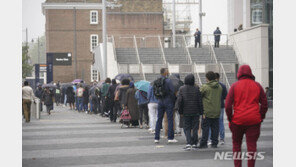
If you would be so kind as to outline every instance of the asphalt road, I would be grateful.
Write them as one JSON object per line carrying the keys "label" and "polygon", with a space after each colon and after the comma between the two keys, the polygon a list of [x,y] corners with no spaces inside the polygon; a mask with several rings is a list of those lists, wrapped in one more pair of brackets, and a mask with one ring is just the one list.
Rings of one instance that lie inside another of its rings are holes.
{"label": "asphalt road", "polygon": [[[100,166],[109,167],[127,166],[131,167],[160,166],[180,167],[178,166],[219,167],[228,167],[233,166],[233,160],[214,160],[215,152],[221,152],[232,151],[231,134],[229,130],[227,121],[225,119],[226,136],[225,145],[219,145],[217,149],[208,148],[208,149],[185,151],[182,149],[185,145],[185,139],[184,135],[175,137],[180,142],[173,144],[167,144],[167,140],[161,139],[159,144],[154,144],[154,136],[148,133],[147,129],[131,128],[121,128],[119,123],[112,123],[108,120],[99,116],[71,111],[64,107],[56,107],[50,116],[43,112],[40,120],[32,119],[30,123],[23,123],[22,134],[22,163],[24,167],[52,167],[63,166],[96,167]],[[261,135],[258,142],[258,152],[264,152],[264,160],[256,160],[256,166],[263,167],[269,167],[273,166],[273,121],[272,116],[274,112],[270,109],[264,122],[261,128]],[[246,144],[244,141],[243,146],[243,151],[246,151]],[[243,161],[243,166],[247,166],[245,161]]]}

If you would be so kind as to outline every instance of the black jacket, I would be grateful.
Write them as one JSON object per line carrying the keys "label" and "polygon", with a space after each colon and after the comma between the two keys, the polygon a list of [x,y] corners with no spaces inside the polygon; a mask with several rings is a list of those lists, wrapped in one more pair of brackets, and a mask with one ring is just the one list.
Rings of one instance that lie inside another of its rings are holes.
{"label": "black jacket", "polygon": [[188,75],[185,79],[185,86],[182,86],[179,90],[178,97],[177,95],[177,100],[175,105],[175,109],[180,113],[180,115],[188,116],[197,115],[201,115],[203,114],[203,110],[202,99],[200,91],[198,86],[194,86],[194,76],[192,75]]}

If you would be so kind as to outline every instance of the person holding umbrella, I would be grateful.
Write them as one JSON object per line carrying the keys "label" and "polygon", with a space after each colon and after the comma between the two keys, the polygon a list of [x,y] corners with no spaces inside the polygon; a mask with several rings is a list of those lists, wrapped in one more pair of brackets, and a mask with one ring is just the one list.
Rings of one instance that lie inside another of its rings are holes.
{"label": "person holding umbrella", "polygon": [[139,117],[140,127],[142,130],[143,126],[143,114],[144,116],[144,121],[146,125],[147,128],[148,126],[149,119],[148,114],[148,100],[147,93],[149,89],[150,82],[142,80],[135,83],[136,88],[138,89],[135,95],[135,97],[138,101],[139,111]]}
{"label": "person holding umbrella", "polygon": [[50,87],[45,87],[45,92],[44,90],[43,97],[44,103],[46,106],[46,110],[49,116],[51,114],[50,112],[53,108],[53,101],[54,93],[48,88]]}

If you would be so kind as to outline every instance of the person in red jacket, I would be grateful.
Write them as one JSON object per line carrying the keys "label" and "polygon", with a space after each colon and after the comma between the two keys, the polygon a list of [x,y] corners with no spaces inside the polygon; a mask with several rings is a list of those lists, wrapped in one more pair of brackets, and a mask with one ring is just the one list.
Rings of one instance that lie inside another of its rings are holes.
{"label": "person in red jacket", "polygon": [[265,117],[268,108],[266,95],[262,87],[259,83],[255,82],[255,78],[253,74],[249,65],[243,65],[239,68],[237,76],[238,81],[233,84],[232,85],[227,96],[225,105],[227,117],[229,122],[229,127],[232,133],[233,147],[233,153],[234,163],[235,167],[241,167],[242,162],[241,159],[241,149],[242,141],[244,134],[246,134],[246,138],[248,154],[251,158],[248,159],[248,167],[255,167],[255,156],[257,149],[257,141],[260,135],[260,131],[261,123]]}

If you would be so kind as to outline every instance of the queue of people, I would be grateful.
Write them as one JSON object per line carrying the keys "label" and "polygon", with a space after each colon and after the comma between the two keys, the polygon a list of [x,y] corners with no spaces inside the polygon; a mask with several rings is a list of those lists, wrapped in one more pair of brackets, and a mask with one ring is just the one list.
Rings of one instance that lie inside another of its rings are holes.
{"label": "queue of people", "polygon": [[[160,69],[160,77],[148,85],[147,89],[140,89],[129,78],[123,78],[119,83],[114,79],[107,78],[103,84],[93,83],[91,87],[82,83],[63,85],[59,85],[54,89],[38,87],[34,95],[27,82],[24,83],[23,92],[23,106],[26,122],[30,122],[29,108],[31,101],[40,97],[46,106],[48,115],[53,108],[53,100],[60,91],[60,98],[56,98],[60,103],[69,104],[71,110],[75,109],[79,112],[85,111],[85,113],[94,114],[98,114],[104,117],[108,116],[112,123],[116,122],[118,118],[120,123],[129,127],[136,127],[148,129],[149,133],[153,134],[155,144],[159,143],[161,138],[166,139],[168,143],[175,143],[179,141],[174,138],[178,133],[178,129],[183,129],[186,140],[186,144],[183,150],[206,149],[209,145],[213,148],[217,148],[219,143],[224,144],[225,131],[224,126],[224,114],[225,108],[230,130],[232,134],[233,153],[237,153],[241,152],[242,139],[245,133],[246,137],[247,148],[250,156],[256,156],[257,147],[256,143],[260,135],[260,127],[265,117],[268,108],[266,95],[261,85],[255,81],[255,78],[249,65],[243,65],[239,68],[237,76],[238,81],[232,84],[228,94],[225,85],[219,82],[220,75],[211,71],[206,72],[206,83],[202,85],[197,85],[194,75],[190,74],[185,77],[184,84],[176,88],[169,76],[169,72],[167,68]],[[250,167],[255,165],[255,157],[247,161]],[[241,166],[241,160],[235,159],[234,163],[236,167]],[[165,136],[160,136],[161,129],[163,129]],[[198,133],[201,127],[201,134]],[[239,156],[242,154],[235,154]]]}

